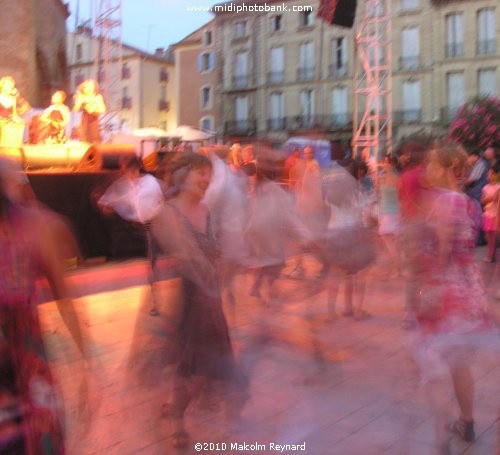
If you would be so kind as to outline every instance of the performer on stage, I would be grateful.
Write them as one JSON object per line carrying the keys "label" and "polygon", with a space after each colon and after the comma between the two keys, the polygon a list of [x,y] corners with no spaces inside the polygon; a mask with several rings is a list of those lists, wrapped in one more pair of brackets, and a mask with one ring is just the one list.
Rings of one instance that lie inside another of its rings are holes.
{"label": "performer on stage", "polygon": [[22,121],[20,117],[32,109],[28,102],[18,94],[20,93],[15,86],[15,82],[13,78],[9,76],[7,76],[0,79],[0,122],[9,122]]}
{"label": "performer on stage", "polygon": [[65,132],[65,128],[70,120],[70,115],[69,108],[64,103],[67,94],[62,90],[58,90],[52,95],[51,102],[52,103],[43,113],[41,117],[42,122],[47,126],[47,137],[45,138],[45,142],[51,144],[62,144],[66,142],[67,138]]}
{"label": "performer on stage", "polygon": [[99,127],[99,116],[107,111],[102,95],[98,93],[99,90],[96,82],[92,80],[87,80],[78,86],[73,111],[82,111],[82,116],[80,126],[80,140],[90,143],[97,143],[101,142]]}

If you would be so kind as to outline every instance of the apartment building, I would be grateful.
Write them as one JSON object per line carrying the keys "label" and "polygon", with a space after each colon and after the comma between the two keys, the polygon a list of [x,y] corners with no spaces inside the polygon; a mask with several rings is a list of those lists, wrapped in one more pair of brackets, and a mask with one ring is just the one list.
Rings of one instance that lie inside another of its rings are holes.
{"label": "apartment building", "polygon": [[[276,6],[275,11],[263,12],[216,11],[215,28],[219,37],[216,58],[219,62],[218,106],[224,134],[230,136],[264,136],[278,142],[290,136],[313,131],[325,134],[332,139],[349,139],[352,133],[354,50],[354,30],[328,25],[316,17],[319,0],[285,0],[289,12],[278,11],[283,1],[267,0],[267,4]],[[500,95],[500,6],[497,0],[392,0],[393,125],[395,137],[401,137],[417,131],[443,132],[459,106],[469,98],[479,95]],[[364,2],[358,2],[358,20],[364,12]],[[314,11],[305,11],[307,5],[312,5]]]}
{"label": "apartment building", "polygon": [[180,125],[187,125],[207,131],[214,131],[219,132],[220,126],[218,112],[216,108],[215,95],[217,84],[216,31],[212,20],[173,46],[175,58],[175,63],[177,99],[181,101],[176,106],[176,116]]}
{"label": "apartment building", "polygon": [[105,100],[106,104],[111,108],[118,110],[122,130],[126,131],[145,127],[157,127],[165,130],[177,127],[176,108],[175,73],[172,55],[159,48],[155,54],[150,54],[131,46],[123,44],[122,53],[121,68],[115,66],[119,74],[107,75],[102,72],[98,72],[95,57],[98,47],[97,42],[98,38],[92,35],[92,30],[87,27],[80,27],[77,31],[68,34],[67,45],[67,51],[70,93],[74,93],[77,86],[86,79],[96,79],[101,82],[105,77],[113,77],[121,82],[109,99]]}

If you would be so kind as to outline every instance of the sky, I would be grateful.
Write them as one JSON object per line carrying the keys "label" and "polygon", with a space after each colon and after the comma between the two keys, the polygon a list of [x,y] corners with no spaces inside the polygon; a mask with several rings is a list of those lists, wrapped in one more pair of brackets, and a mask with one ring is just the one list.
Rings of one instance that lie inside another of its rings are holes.
{"label": "sky", "polygon": [[[216,0],[122,0],[122,37],[123,43],[151,52],[160,47],[166,48],[171,44],[176,43],[207,22],[213,17],[210,12],[187,12],[187,6],[203,6],[210,7],[220,2]],[[78,18],[80,23],[94,15],[95,4],[100,5],[102,0],[68,0],[71,15],[68,19],[67,30],[74,30],[77,9],[79,11]],[[108,2],[114,4],[116,0]]]}

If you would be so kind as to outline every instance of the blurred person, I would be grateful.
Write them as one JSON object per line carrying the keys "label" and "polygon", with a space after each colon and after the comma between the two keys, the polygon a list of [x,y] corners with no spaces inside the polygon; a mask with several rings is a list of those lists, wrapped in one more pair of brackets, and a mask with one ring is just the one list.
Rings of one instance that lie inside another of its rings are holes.
{"label": "blurred person", "polygon": [[67,138],[66,139],[65,129],[70,120],[70,112],[68,107],[64,103],[66,99],[66,92],[59,90],[52,95],[51,101],[52,105],[45,109],[41,117],[41,121],[47,125],[47,137],[44,142],[51,144],[62,144],[66,142]]}
{"label": "blurred person", "polygon": [[415,355],[425,381],[427,394],[435,415],[437,443],[442,454],[450,454],[449,439],[445,425],[448,417],[446,413],[448,378],[451,373],[454,393],[460,409],[459,418],[448,428],[467,442],[473,442],[475,438],[473,410],[474,382],[470,368],[478,350],[488,347],[498,348],[499,335],[490,312],[486,295],[474,257],[475,236],[480,223],[471,200],[462,193],[455,190],[456,184],[452,166],[456,149],[454,145],[445,143],[435,143],[428,151],[426,165],[426,180],[428,187],[422,195],[420,207],[421,227],[416,244],[416,259],[419,264],[417,279],[420,299],[413,309],[417,322],[418,332],[416,336]]}
{"label": "blurred person", "polygon": [[226,293],[227,301],[234,307],[235,302],[234,289],[234,281],[237,274],[248,264],[249,255],[248,246],[244,234],[248,212],[248,203],[246,194],[239,184],[238,179],[227,164],[228,151],[217,149],[208,153],[213,169],[212,178],[202,201],[205,206],[209,209],[214,233],[220,247],[220,261],[222,285]]}
{"label": "blurred person", "polygon": [[[304,229],[302,222],[295,212],[291,198],[280,185],[271,178],[275,172],[273,161],[264,157],[259,157],[259,163],[255,191],[250,201],[248,224],[245,233],[250,247],[251,261],[256,269],[254,282],[249,295],[259,298],[264,303],[270,302],[274,292],[273,287],[286,264],[287,248],[290,238],[294,238],[302,244],[309,240],[308,231]],[[261,295],[263,282],[267,282],[268,291],[266,298]]]}
{"label": "blurred person", "polygon": [[[323,180],[321,170],[318,162],[316,161],[313,147],[308,146],[304,148],[304,168],[301,177],[296,186],[296,210],[308,232],[307,236],[312,239],[318,239],[323,238],[326,225],[325,212],[325,208],[323,198]],[[291,276],[303,276],[305,272],[303,265],[303,258],[300,254]]]}
{"label": "blurred person", "polygon": [[77,88],[73,110],[76,112],[81,111],[80,136],[80,140],[89,143],[100,143],[101,139],[99,122],[100,116],[106,112],[106,106],[103,98],[99,91],[98,84],[93,80],[88,80],[81,83]]}
{"label": "blurred person", "polygon": [[17,88],[16,87],[14,79],[8,75],[0,79],[0,125],[7,123],[23,122],[22,121],[21,117],[32,109],[28,102],[21,97]]}
{"label": "blurred person", "polygon": [[406,277],[405,307],[406,313],[403,322],[404,327],[411,329],[415,326],[413,309],[418,299],[418,289],[416,285],[416,276],[418,268],[418,264],[415,260],[416,243],[418,239],[421,224],[420,213],[421,198],[425,185],[424,181],[425,169],[425,148],[421,143],[414,141],[402,143],[399,159],[402,169],[398,185],[398,197],[402,223],[401,242],[403,257],[403,261]]}
{"label": "blurred person", "polygon": [[302,177],[302,172],[298,170],[304,167],[300,165],[303,164],[303,160],[301,156],[299,148],[294,148],[293,152],[287,157],[284,164],[285,178],[287,182],[289,189],[293,191],[296,187],[297,183]]}
{"label": "blurred person", "polygon": [[488,263],[495,262],[496,245],[496,241],[498,225],[498,220],[497,216],[500,197],[500,162],[497,162],[494,166],[489,169],[488,174],[489,183],[482,189],[481,203],[484,207],[483,220],[483,230],[485,234],[487,242],[487,255],[484,261]]}
{"label": "blurred person", "polygon": [[457,151],[453,159],[453,173],[454,173],[457,186],[457,190],[465,191],[466,182],[470,171],[470,166],[468,162],[468,155],[465,149],[461,146],[457,144]]}
{"label": "blurred person", "polygon": [[0,161],[0,252],[2,256],[0,263],[0,380],[0,406],[2,414],[0,425],[0,452],[7,454],[65,454],[64,441],[60,417],[61,409],[43,340],[41,327],[35,300],[35,280],[42,276],[46,277],[57,300],[57,308],[83,358],[87,359],[87,349],[78,318],[63,277],[62,259],[59,255],[61,239],[53,228],[52,219],[44,216],[46,212],[36,209],[34,205],[20,204],[23,198],[13,199],[12,195],[20,196],[19,187],[10,187],[18,181],[11,176],[12,164],[3,157]]}
{"label": "blurred person", "polygon": [[490,167],[494,165],[499,161],[500,155],[500,150],[493,147],[488,147],[483,154],[484,158],[487,162]]}
{"label": "blurred person", "polygon": [[394,278],[398,276],[400,272],[399,257],[397,242],[401,227],[398,194],[398,188],[399,176],[396,170],[396,157],[387,154],[382,162],[382,172],[377,180],[379,207],[379,223],[378,232],[383,241],[390,258],[392,270],[388,274],[390,278]]}
{"label": "blurred person", "polygon": [[171,419],[174,431],[171,437],[173,447],[186,447],[189,441],[184,422],[185,411],[201,389],[210,390],[218,383],[225,401],[228,419],[237,417],[246,397],[246,380],[237,366],[232,347],[227,323],[222,309],[217,266],[217,246],[212,230],[209,210],[201,203],[212,177],[212,164],[205,156],[197,154],[183,154],[172,164],[166,203],[154,223],[154,233],[163,251],[178,260],[178,268],[182,281],[182,299],[176,339],[178,355],[176,359],[177,368],[174,379],[172,402],[163,406],[163,414]]}
{"label": "blurred person", "polygon": [[241,167],[242,159],[242,150],[241,145],[239,141],[235,141],[231,147],[230,150],[229,161],[230,165],[233,170],[237,170]]}
{"label": "blurred person", "polygon": [[[364,310],[365,284],[365,279],[360,272],[370,265],[375,259],[374,239],[373,230],[366,213],[362,194],[358,183],[352,174],[345,169],[339,168],[335,174],[330,178],[325,199],[329,214],[326,237],[326,257],[332,272],[337,269],[342,275],[345,287],[345,298],[343,316],[348,317],[353,317],[357,320],[362,320],[371,316]],[[328,303],[329,319],[333,319],[336,315],[337,298],[340,282],[337,277],[331,275],[328,281]]]}
{"label": "blurred person", "polygon": [[466,194],[474,200],[479,202],[480,200],[483,187],[488,183],[487,175],[488,171],[488,166],[485,160],[480,155],[479,150],[475,150],[469,153],[468,163],[472,167],[465,183],[466,189]]}

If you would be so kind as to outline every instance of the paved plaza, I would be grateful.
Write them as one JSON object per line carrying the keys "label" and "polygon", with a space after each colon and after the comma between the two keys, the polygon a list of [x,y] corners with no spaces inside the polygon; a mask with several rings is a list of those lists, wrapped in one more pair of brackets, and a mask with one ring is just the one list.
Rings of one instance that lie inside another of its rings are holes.
{"label": "paved plaza", "polygon": [[[53,303],[40,304],[40,311],[52,361],[65,403],[69,454],[144,455],[211,453],[229,454],[250,453],[305,453],[309,455],[434,455],[432,419],[410,350],[413,331],[402,328],[404,297],[403,279],[387,280],[385,276],[386,263],[383,257],[367,274],[366,308],[373,316],[363,322],[341,317],[329,322],[326,316],[326,293],[316,286],[317,264],[308,259],[305,279],[291,279],[284,276],[276,283],[276,294],[268,307],[249,296],[250,278],[246,275],[237,276],[236,306],[224,306],[237,353],[250,377],[251,396],[244,409],[239,427],[227,426],[222,410],[197,403],[189,408],[186,420],[191,439],[188,449],[171,448],[169,421],[161,418],[161,405],[168,400],[170,375],[166,371],[163,380],[141,385],[132,379],[128,366],[137,315],[142,304],[150,299],[146,261],[138,260],[79,269],[70,275],[79,298],[75,302],[87,329],[93,357],[88,389],[82,389],[79,358]],[[477,441],[469,445],[453,439],[452,454],[500,455],[500,361],[492,355],[478,355],[473,369],[477,387],[475,409]],[[479,263],[490,299],[498,312],[500,305],[500,266]],[[278,452],[273,444],[304,445],[306,450]],[[195,443],[213,443],[212,450],[196,451]],[[457,408],[450,395],[450,416],[456,416]],[[478,264],[485,251],[481,247],[477,252]],[[81,401],[89,389],[90,404]],[[164,283],[168,299],[171,280]]]}

